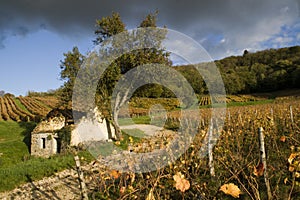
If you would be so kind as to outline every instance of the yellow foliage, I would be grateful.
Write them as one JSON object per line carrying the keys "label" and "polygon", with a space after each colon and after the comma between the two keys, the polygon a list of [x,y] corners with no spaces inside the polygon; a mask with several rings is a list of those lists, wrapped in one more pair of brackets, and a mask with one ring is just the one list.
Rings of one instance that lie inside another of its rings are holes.
{"label": "yellow foliage", "polygon": [[225,184],[220,187],[220,191],[224,192],[225,194],[230,195],[235,198],[239,198],[239,195],[242,194],[241,189],[240,191],[239,187],[232,183],[228,183],[230,184]]}
{"label": "yellow foliage", "polygon": [[190,188],[190,184],[189,181],[184,178],[184,175],[181,174],[181,172],[178,172],[177,174],[173,176],[173,178],[175,182],[175,187],[176,189],[182,191],[180,192],[184,192]]}
{"label": "yellow foliage", "polygon": [[146,200],[155,200],[155,198],[153,193],[153,189],[152,187],[148,195],[147,196]]}

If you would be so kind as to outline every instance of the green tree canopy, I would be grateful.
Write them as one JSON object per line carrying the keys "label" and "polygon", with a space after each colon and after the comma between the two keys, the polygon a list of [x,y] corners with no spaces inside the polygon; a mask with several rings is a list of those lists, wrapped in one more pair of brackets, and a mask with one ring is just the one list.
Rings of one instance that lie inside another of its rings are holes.
{"label": "green tree canopy", "polygon": [[[116,84],[122,75],[138,66],[151,63],[156,63],[163,64],[167,66],[171,66],[171,62],[169,58],[169,53],[165,52],[165,51],[161,44],[166,35],[166,30],[158,29],[150,29],[145,31],[145,29],[139,29],[132,31],[128,31],[119,14],[117,13],[112,13],[112,15],[96,20],[96,28],[95,32],[96,38],[93,43],[100,47],[101,58],[110,57],[114,58],[101,76],[98,84],[96,96],[96,102],[102,113],[104,118],[110,121],[115,127],[117,137],[120,138],[120,132],[115,118],[112,118],[112,114],[118,116],[118,108],[128,100],[128,96],[125,95],[122,100],[116,103],[113,111],[111,107],[111,97]],[[83,56],[75,46],[72,51],[64,54],[65,58],[61,63],[61,79],[65,81],[62,91],[61,97],[61,101],[66,104],[70,102],[72,98],[74,83],[78,72],[83,63],[87,67],[83,70],[87,71],[84,80],[91,82],[98,77],[92,73],[100,73],[96,68],[100,66],[94,66],[93,62],[97,60],[92,57],[93,55]],[[142,28],[154,28],[158,26],[156,24],[157,12],[154,14],[148,14],[138,27]],[[162,91],[161,86],[153,84],[150,91],[153,94],[160,95]],[[143,47],[146,44],[150,44],[157,48],[139,48],[131,51],[132,44]],[[122,34],[123,37],[119,40],[110,40],[111,37],[118,34]],[[120,52],[125,52],[119,57],[112,57]],[[83,88],[86,90],[91,90],[88,88]],[[95,91],[88,91],[91,93]]]}
{"label": "green tree canopy", "polygon": [[101,19],[97,19],[96,22],[96,31],[95,29],[96,38],[94,41],[95,44],[100,44],[106,39],[112,36],[122,32],[125,31],[125,25],[121,19],[120,15],[118,13],[114,12],[113,12],[111,16],[104,17]]}
{"label": "green tree canopy", "polygon": [[[162,41],[166,36],[166,31],[159,29],[152,29],[157,27],[156,22],[157,13],[147,15],[140,25],[139,28],[151,28],[149,29],[138,29],[130,32],[124,29],[125,26],[117,14],[113,13],[113,17],[106,17],[97,21],[98,28],[95,32],[99,42],[98,44],[104,46],[104,54],[111,55],[118,54],[119,50],[125,52],[113,61],[109,67],[104,73],[101,78],[98,85],[97,101],[100,108],[105,117],[113,123],[117,131],[117,135],[119,138],[120,134],[118,130],[118,124],[117,119],[119,111],[119,108],[127,102],[129,97],[127,96],[126,92],[122,94],[122,98],[114,102],[114,109],[111,108],[111,97],[116,84],[122,75],[138,66],[153,63],[163,64],[167,66],[171,66],[171,62],[169,58],[169,54],[165,51],[161,45]],[[161,95],[162,91],[162,86],[155,84],[150,84],[142,87],[142,91],[148,91],[149,94]],[[122,31],[122,40],[118,40],[106,41],[102,39],[120,32],[117,31]],[[149,44],[158,48],[142,48],[143,46],[147,46]],[[108,24],[106,22],[111,20],[113,19],[117,22]],[[131,49],[133,44],[140,48],[133,50]],[[109,26],[117,26],[115,28]],[[124,91],[128,90],[124,87]],[[110,44],[106,43],[110,41]]]}
{"label": "green tree canopy", "polygon": [[64,106],[70,107],[70,102],[71,102],[74,84],[77,74],[83,62],[85,57],[80,53],[77,47],[73,47],[72,51],[70,51],[64,54],[65,59],[61,61],[60,67],[61,71],[60,74],[60,78],[65,81],[63,86],[60,92],[61,92],[60,97],[60,103]]}

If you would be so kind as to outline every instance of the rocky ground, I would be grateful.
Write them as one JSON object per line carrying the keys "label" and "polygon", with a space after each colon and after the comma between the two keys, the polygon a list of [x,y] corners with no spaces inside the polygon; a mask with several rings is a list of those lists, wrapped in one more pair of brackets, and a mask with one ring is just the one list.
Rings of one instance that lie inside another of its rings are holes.
{"label": "rocky ground", "polygon": [[25,184],[9,192],[0,193],[0,199],[14,199],[18,200],[31,199],[40,199],[44,200],[49,199],[62,200],[81,199],[80,189],[79,185],[78,176],[75,170],[69,169],[58,173],[51,177],[47,177],[41,180]]}
{"label": "rocky ground", "polygon": [[[24,184],[13,190],[8,192],[0,193],[0,199],[8,200],[10,199],[19,200],[36,199],[47,200],[51,199],[56,200],[76,200],[82,199],[82,196],[78,176],[77,169],[67,169],[54,175],[50,177],[45,177],[44,179]],[[96,171],[98,176],[99,175],[104,177],[109,175],[109,171],[99,162],[94,161],[89,164],[81,167],[82,170],[85,177],[84,180],[88,189],[89,190],[93,190],[95,186],[91,174]]]}

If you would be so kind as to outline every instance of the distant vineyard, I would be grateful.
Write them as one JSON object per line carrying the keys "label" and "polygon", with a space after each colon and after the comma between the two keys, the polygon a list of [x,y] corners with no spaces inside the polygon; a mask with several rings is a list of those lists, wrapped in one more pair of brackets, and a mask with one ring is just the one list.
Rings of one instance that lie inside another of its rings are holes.
{"label": "distant vineyard", "polygon": [[16,121],[38,121],[47,115],[52,109],[56,107],[58,101],[56,97],[23,97],[21,96],[16,98],[11,96],[3,96],[5,97],[0,97],[0,121],[4,121],[3,120],[7,121],[11,120]]}
{"label": "distant vineyard", "polygon": [[[0,98],[0,121],[5,121],[9,120],[18,121],[39,121],[49,113],[52,109],[57,108],[58,104],[58,98],[54,96],[50,96],[28,97],[30,96],[22,97],[5,96]],[[124,112],[121,108],[120,116],[127,116],[128,114],[131,116],[143,116],[148,115],[149,111],[152,106],[159,104],[163,106],[165,110],[169,112],[173,110],[180,109],[181,105],[179,100],[175,98],[132,98],[129,103],[129,113]],[[208,106],[212,104],[212,102],[217,103],[221,103],[244,102],[264,100],[266,98],[260,98],[249,95],[229,95],[225,97],[223,96],[215,96],[203,95],[198,97],[198,103],[199,107],[204,106]],[[286,99],[280,101],[286,101]]]}
{"label": "distant vineyard", "polygon": [[59,102],[58,98],[54,96],[50,96],[46,97],[31,97],[34,99],[40,102],[41,102],[49,107],[53,109],[54,108],[56,108]]}
{"label": "distant vineyard", "polygon": [[[181,107],[180,102],[178,99],[174,98],[153,98],[155,99],[149,98],[133,98],[129,103],[129,115],[132,116],[141,116],[148,115],[149,111],[150,108],[154,105],[160,104],[161,105],[167,110],[165,111],[170,111],[175,110]],[[220,103],[232,103],[236,102],[240,103],[252,101],[258,101],[265,100],[268,98],[257,97],[250,95],[229,95],[225,97],[220,95],[215,96],[205,95],[200,95],[196,98],[198,98],[198,104],[200,108],[203,106],[208,106],[212,104],[212,102],[217,104]],[[120,116],[123,117],[127,117],[128,113],[127,113],[122,110],[121,109]]]}
{"label": "distant vineyard", "polygon": [[200,96],[198,97],[199,101],[199,105],[201,106],[205,106],[210,105],[213,103],[211,102],[218,103],[224,103],[239,102],[243,102],[256,101],[265,100],[265,98],[250,96],[252,95],[227,95],[226,97],[219,95],[221,96],[211,96],[208,95],[204,96]]}

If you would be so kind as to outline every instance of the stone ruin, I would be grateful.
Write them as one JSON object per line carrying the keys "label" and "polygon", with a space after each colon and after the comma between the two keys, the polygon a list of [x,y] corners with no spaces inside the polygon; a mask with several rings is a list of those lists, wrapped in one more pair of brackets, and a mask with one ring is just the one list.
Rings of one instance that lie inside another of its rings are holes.
{"label": "stone ruin", "polygon": [[92,116],[82,117],[77,124],[73,126],[74,120],[71,120],[72,116],[72,111],[67,112],[59,110],[54,110],[49,113],[44,121],[40,122],[31,133],[31,155],[43,157],[48,157],[52,155],[56,154],[60,152],[60,145],[61,141],[57,133],[60,130],[66,126],[72,126],[71,136],[70,141],[70,146],[77,146],[80,144],[88,143],[92,141],[105,141],[109,140],[108,135],[108,125],[115,138],[114,132],[115,132],[114,127],[107,121],[101,117],[101,113],[95,108],[92,113]]}
{"label": "stone ruin", "polygon": [[59,152],[59,139],[56,132],[57,131],[61,129],[65,126],[65,119],[62,115],[61,117],[57,117],[40,122],[35,128],[31,134],[31,155],[44,157],[48,157]]}

